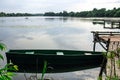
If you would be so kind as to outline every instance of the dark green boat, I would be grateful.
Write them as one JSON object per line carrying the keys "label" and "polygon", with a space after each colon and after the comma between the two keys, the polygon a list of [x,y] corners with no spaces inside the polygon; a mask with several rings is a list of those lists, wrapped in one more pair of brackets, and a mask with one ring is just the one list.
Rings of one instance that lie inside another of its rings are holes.
{"label": "dark green boat", "polygon": [[7,52],[6,51],[7,62],[8,64],[11,60],[14,64],[18,65],[19,69],[18,73],[19,72],[36,73],[42,72],[43,66],[44,66],[44,62],[47,61],[47,73],[54,73],[65,72],[81,70],[93,68],[100,67],[101,63],[102,63],[103,57],[102,52],[85,51],[69,50],[11,50]]}

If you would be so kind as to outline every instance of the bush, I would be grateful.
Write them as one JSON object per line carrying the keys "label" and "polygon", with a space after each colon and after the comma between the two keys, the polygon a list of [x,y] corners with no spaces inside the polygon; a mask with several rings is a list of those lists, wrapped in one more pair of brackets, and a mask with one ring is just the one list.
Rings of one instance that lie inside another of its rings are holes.
{"label": "bush", "polygon": [[[12,72],[9,72],[9,70],[10,70],[14,71],[12,70],[17,71],[18,70],[18,66],[13,64],[14,63],[10,63],[8,64],[7,64],[3,67],[1,68],[0,66],[0,80],[12,80],[12,77],[16,74]],[[6,45],[2,43],[0,43],[0,51],[5,51],[6,49]],[[4,58],[0,52],[0,60],[4,60]]]}

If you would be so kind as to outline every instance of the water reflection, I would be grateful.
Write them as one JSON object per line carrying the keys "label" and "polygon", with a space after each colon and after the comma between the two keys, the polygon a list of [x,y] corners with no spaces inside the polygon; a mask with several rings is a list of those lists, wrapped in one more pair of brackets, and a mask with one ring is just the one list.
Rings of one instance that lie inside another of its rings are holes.
{"label": "water reflection", "polygon": [[61,21],[65,22],[71,18],[69,17],[46,17],[45,20],[48,21],[55,21],[53,20],[57,21]]}
{"label": "water reflection", "polygon": [[96,30],[94,31],[102,30],[102,31],[104,30],[102,26],[98,25],[93,25],[92,23],[93,19],[86,18],[82,18],[60,17],[30,17],[27,19],[24,18],[26,17],[1,17],[0,20],[0,40],[3,40],[7,45],[10,49],[20,48],[24,49],[25,48],[30,49],[28,48],[41,49],[69,49],[86,50],[92,50],[92,46],[93,46],[92,40],[93,36],[92,37],[91,31]]}
{"label": "water reflection", "polygon": [[[31,17],[31,21],[34,21],[34,22],[27,21],[29,22],[29,25],[24,18],[19,18],[19,17],[11,19],[11,17],[9,18],[4,18],[0,19],[5,21],[0,21],[1,26],[0,24],[1,33],[0,31],[1,36],[0,38],[11,48],[41,48],[53,48],[58,49],[56,48],[63,49],[76,49],[76,45],[78,41],[76,41],[78,36],[81,34],[85,33],[86,30],[84,29],[78,28],[74,28],[71,22],[70,20],[68,23],[61,23],[61,20],[68,20],[65,18],[54,18],[56,19],[54,20],[59,19],[58,25],[57,23],[46,22],[45,23],[44,19],[43,18],[38,21],[38,19],[38,18]],[[44,26],[44,27],[40,27],[42,26],[36,27],[39,25],[34,24],[35,20],[36,21],[39,22],[42,21],[42,22],[44,21],[44,23],[40,24]],[[35,27],[28,27],[32,25]],[[25,27],[20,27],[22,26],[27,26]],[[48,27],[46,27],[46,26],[50,26]],[[16,45],[11,45],[14,44]],[[49,19],[51,19],[50,17]],[[77,24],[76,26],[78,26]],[[45,24],[46,23],[48,24]],[[62,25],[59,25],[60,24]]]}

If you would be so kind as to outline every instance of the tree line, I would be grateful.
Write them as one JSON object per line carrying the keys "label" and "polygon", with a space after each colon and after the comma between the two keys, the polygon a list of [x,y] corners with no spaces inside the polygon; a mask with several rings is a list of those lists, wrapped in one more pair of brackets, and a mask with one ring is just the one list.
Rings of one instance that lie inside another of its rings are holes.
{"label": "tree line", "polygon": [[42,16],[44,14],[37,14],[25,13],[10,13],[0,12],[0,17],[9,16],[7,17],[18,16]]}
{"label": "tree line", "polygon": [[89,11],[75,12],[72,11],[70,12],[65,11],[57,13],[53,12],[46,12],[43,14],[40,13],[38,14],[22,13],[10,13],[0,12],[0,17],[9,16],[64,16],[68,17],[66,16],[71,17],[120,17],[120,8],[114,8],[110,10],[111,9],[107,10],[105,9],[107,8],[103,8],[99,9],[95,8],[93,10]]}
{"label": "tree line", "polygon": [[65,11],[57,13],[51,12],[47,12],[43,15],[46,16],[64,16],[77,17],[120,17],[120,8],[114,8],[110,10],[106,10],[106,8],[103,8],[99,9],[95,8],[93,10],[89,11],[75,12],[69,12]]}

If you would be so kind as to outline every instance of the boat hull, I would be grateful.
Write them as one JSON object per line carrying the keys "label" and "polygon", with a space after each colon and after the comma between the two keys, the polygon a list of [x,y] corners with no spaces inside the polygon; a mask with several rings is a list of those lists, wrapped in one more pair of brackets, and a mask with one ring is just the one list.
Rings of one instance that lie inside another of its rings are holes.
{"label": "boat hull", "polygon": [[[23,72],[34,73],[41,73],[43,69],[44,63],[46,60],[47,64],[47,73],[54,73],[67,72],[81,70],[93,68],[99,67],[101,65],[103,58],[102,52],[83,51],[64,50],[10,50],[10,51],[6,53],[7,61],[8,64],[10,60],[11,61],[16,65],[18,65],[19,69],[18,73],[19,72]],[[60,54],[57,54],[58,53]],[[88,54],[85,54],[86,53]]]}

